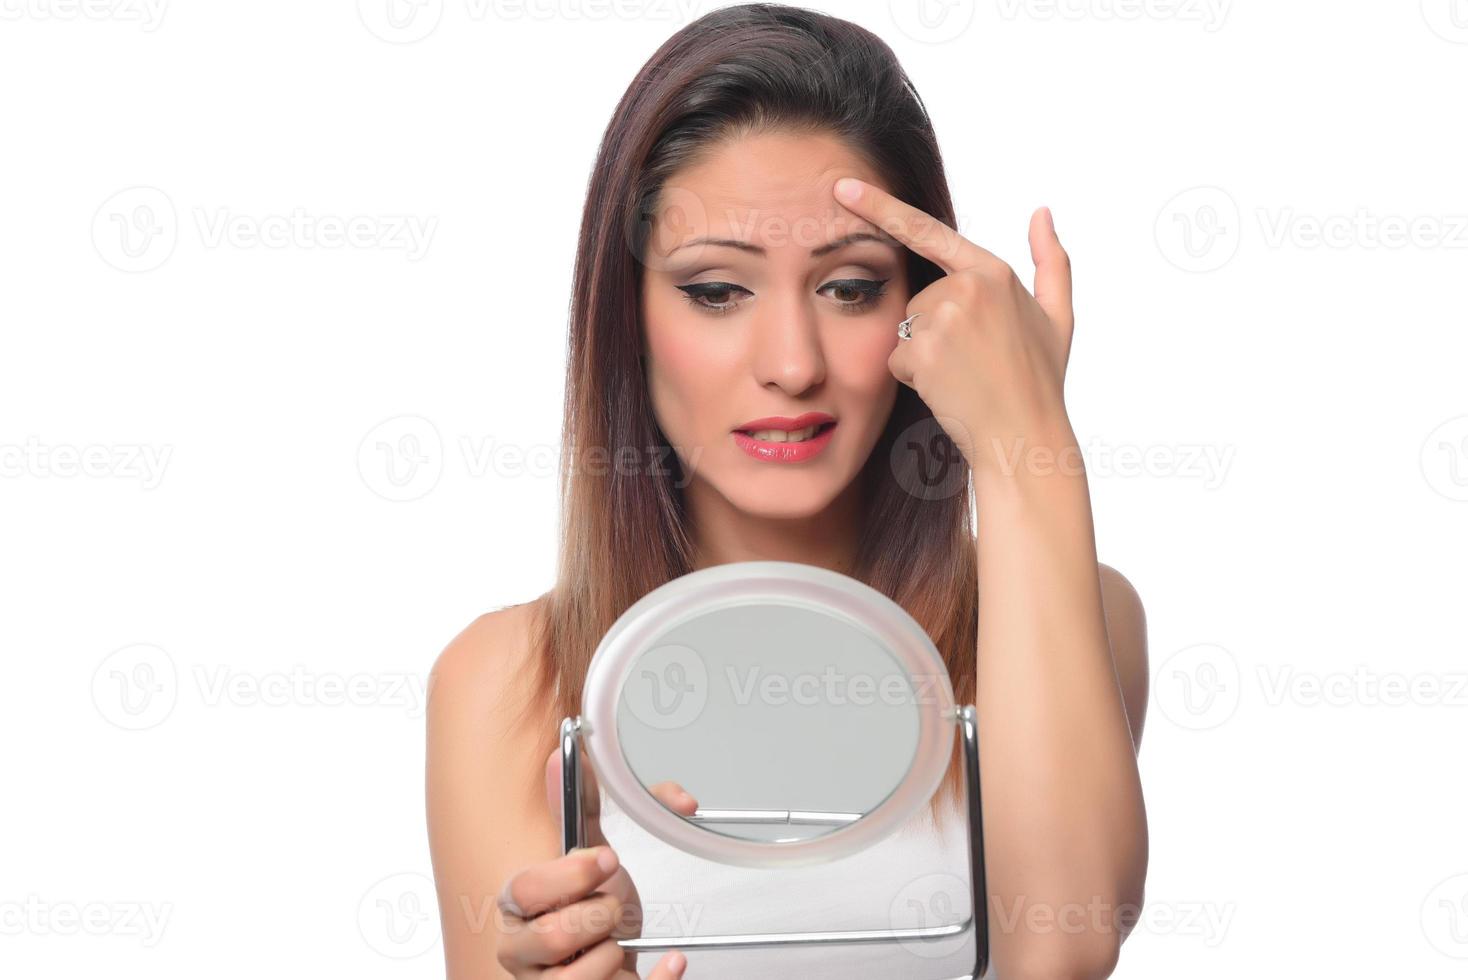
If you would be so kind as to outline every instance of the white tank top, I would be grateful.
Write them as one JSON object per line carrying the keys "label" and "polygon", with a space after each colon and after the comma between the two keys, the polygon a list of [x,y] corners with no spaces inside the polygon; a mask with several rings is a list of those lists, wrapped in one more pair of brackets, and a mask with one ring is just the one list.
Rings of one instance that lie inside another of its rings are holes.
{"label": "white tank top", "polygon": [[[636,885],[644,908],[643,937],[927,927],[967,920],[970,909],[966,814],[950,803],[940,832],[925,807],[892,834],[861,853],[807,868],[767,870],[729,866],[701,858],[655,839],[604,796],[601,822],[603,833]],[[688,959],[687,980],[746,980],[751,977],[798,980],[969,980],[976,946],[972,930],[945,940],[735,949],[683,949]],[[656,951],[638,955],[638,972],[645,977],[666,952]],[[992,968],[982,976],[996,980]]]}

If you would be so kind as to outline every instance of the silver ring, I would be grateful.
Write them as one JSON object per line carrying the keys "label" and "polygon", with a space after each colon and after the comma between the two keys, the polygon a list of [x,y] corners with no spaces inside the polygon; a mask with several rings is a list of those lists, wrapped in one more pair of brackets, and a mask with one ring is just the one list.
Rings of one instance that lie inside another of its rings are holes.
{"label": "silver ring", "polygon": [[904,341],[912,339],[912,321],[923,314],[920,312],[911,315],[899,323],[897,333],[899,339]]}

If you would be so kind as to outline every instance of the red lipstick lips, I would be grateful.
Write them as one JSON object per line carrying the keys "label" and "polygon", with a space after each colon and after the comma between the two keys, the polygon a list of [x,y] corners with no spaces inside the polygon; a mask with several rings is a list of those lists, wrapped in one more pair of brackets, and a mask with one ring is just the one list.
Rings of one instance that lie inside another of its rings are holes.
{"label": "red lipstick lips", "polygon": [[[836,421],[831,415],[821,412],[807,412],[795,418],[780,416],[764,417],[746,422],[733,432],[733,437],[739,448],[752,457],[762,461],[788,463],[802,462],[817,456],[831,441]],[[755,438],[751,433],[766,430],[795,431],[811,426],[821,426],[820,430],[810,438],[796,442],[774,442]]]}
{"label": "red lipstick lips", "polygon": [[784,416],[774,416],[759,418],[738,426],[735,431],[747,432],[770,429],[790,431],[835,421],[833,417],[826,413],[815,411],[811,411],[792,419]]}

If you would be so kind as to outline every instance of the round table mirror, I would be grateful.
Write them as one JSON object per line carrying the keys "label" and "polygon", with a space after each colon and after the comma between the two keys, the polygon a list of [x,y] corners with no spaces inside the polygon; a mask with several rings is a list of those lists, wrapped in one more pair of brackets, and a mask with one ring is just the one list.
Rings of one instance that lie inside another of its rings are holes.
{"label": "round table mirror", "polygon": [[929,801],[952,758],[956,716],[948,671],[926,632],[893,600],[848,575],[797,563],[760,561],[725,564],[691,573],[663,585],[630,607],[604,637],[592,660],[584,691],[582,723],[587,754],[602,790],[650,833],[691,853],[730,864],[772,867],[815,863],[855,852],[888,835]]}

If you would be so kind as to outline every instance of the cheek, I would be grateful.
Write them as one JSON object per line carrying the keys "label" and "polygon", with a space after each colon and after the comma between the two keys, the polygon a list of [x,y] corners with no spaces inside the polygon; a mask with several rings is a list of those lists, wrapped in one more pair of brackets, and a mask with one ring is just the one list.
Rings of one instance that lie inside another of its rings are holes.
{"label": "cheek", "polygon": [[673,313],[649,310],[645,335],[650,396],[660,425],[670,438],[679,441],[675,434],[691,436],[717,421],[722,392],[726,390],[734,367],[730,351],[722,348],[715,334]]}
{"label": "cheek", "polygon": [[888,366],[888,360],[898,341],[895,324],[889,331],[885,326],[874,325],[854,333],[848,333],[839,345],[831,346],[830,363],[833,374],[840,378],[842,387],[857,393],[874,396],[893,388],[898,383]]}

